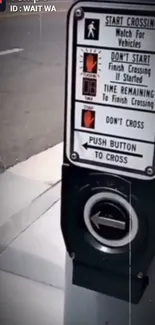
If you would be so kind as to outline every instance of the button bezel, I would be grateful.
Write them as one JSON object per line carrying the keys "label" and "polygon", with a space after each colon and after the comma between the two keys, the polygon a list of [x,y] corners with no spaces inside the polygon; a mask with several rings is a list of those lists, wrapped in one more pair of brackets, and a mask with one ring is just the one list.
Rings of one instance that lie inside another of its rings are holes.
{"label": "button bezel", "polygon": [[[139,226],[138,218],[136,213],[135,211],[129,202],[121,196],[117,194],[110,192],[101,192],[95,194],[89,198],[84,207],[84,221],[87,228],[92,236],[102,244],[109,247],[114,248],[123,247],[127,245],[133,241],[137,234]],[[122,239],[116,240],[109,240],[102,237],[93,229],[90,218],[92,209],[95,204],[101,201],[107,201],[107,200],[120,205],[124,208],[129,216],[129,224],[130,222],[129,229],[129,233],[126,234]]]}

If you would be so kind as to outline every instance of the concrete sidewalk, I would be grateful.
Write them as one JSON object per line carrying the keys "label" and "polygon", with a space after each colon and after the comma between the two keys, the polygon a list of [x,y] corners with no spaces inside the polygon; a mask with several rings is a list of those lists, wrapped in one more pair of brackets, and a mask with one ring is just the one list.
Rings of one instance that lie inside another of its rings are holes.
{"label": "concrete sidewalk", "polygon": [[64,283],[65,255],[65,248],[60,228],[60,201],[61,179],[62,149],[62,143],[55,147],[20,164],[12,168],[0,175],[0,324],[3,325],[43,325],[62,325],[63,317]]}

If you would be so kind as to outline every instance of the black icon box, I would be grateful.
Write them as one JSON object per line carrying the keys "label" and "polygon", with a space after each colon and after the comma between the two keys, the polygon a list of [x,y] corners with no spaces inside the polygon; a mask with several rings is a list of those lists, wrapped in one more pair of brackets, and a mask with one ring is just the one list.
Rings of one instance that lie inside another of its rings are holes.
{"label": "black icon box", "polygon": [[98,19],[85,19],[84,37],[85,39],[92,40],[99,40],[99,36],[100,20]]}

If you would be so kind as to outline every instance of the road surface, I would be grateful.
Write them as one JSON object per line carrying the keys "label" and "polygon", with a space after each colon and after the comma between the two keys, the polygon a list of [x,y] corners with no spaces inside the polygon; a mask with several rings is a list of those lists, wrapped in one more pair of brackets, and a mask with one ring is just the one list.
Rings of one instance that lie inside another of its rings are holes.
{"label": "road surface", "polygon": [[[13,16],[0,18],[0,97],[0,170],[2,171],[6,168],[26,159],[31,156],[40,152],[62,141],[63,131],[64,90],[65,49],[65,40],[66,10],[72,2],[64,3],[59,5],[59,11],[45,14],[30,14]],[[18,48],[20,52],[8,54],[8,50],[12,50]]]}

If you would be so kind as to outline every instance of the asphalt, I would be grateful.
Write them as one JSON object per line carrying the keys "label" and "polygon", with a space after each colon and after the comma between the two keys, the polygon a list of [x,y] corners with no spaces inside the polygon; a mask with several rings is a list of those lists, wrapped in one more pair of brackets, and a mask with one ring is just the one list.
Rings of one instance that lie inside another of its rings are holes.
{"label": "asphalt", "polygon": [[22,15],[6,17],[0,20],[0,51],[16,48],[22,48],[23,52],[0,56],[0,155],[0,167],[1,171],[38,153],[62,141],[63,130],[64,92],[65,51],[66,23],[66,11],[70,4],[65,2],[58,5],[61,10],[50,14]]}

